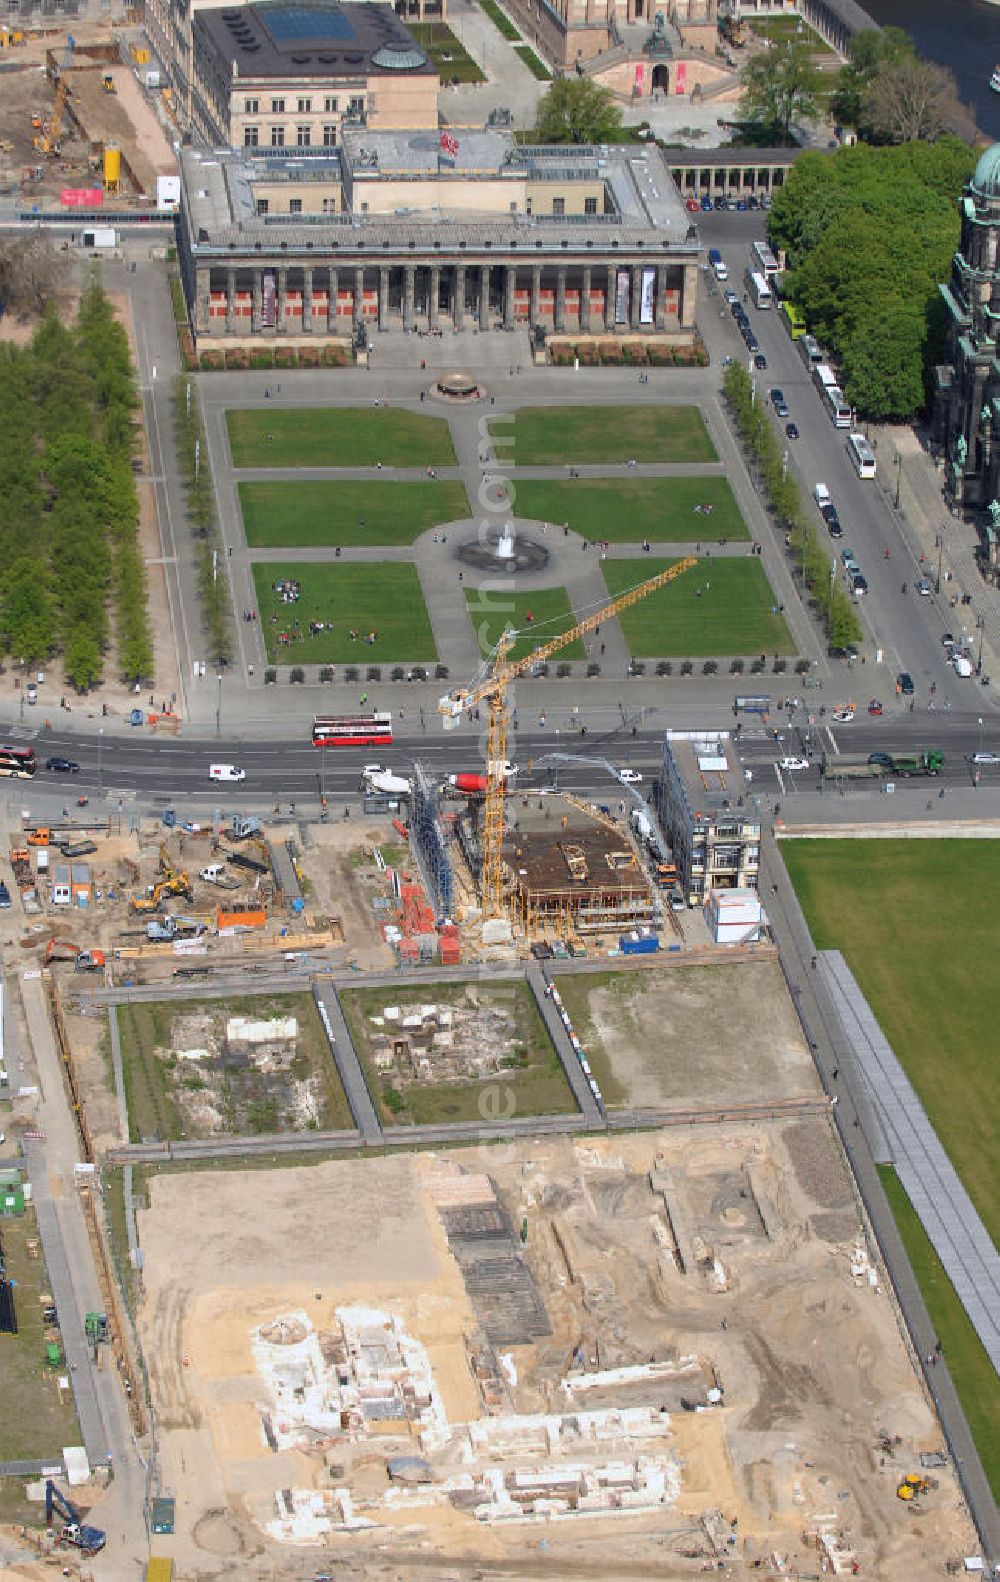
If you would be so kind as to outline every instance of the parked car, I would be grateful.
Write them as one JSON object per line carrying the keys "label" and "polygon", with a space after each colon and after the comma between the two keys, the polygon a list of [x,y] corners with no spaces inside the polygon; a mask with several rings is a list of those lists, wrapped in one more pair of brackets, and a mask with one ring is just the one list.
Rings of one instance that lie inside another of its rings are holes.
{"label": "parked car", "polygon": [[861,569],[851,548],[846,548],[841,553],[842,562],[845,568],[849,573]]}
{"label": "parked car", "polygon": [[703,212],[711,212],[713,208],[712,200],[707,194],[702,196],[700,203],[701,208]]}
{"label": "parked car", "polygon": [[751,194],[747,200],[748,206],[751,211],[758,211],[760,207],[760,202],[758,198],[755,194]]}
{"label": "parked car", "polygon": [[904,696],[912,696],[915,690],[913,680],[909,673],[905,672],[901,672],[898,677],[897,684],[900,693]]}
{"label": "parked car", "polygon": [[880,700],[874,698],[869,701],[868,710],[869,715],[873,717],[880,717],[884,714],[883,706]]}
{"label": "parked car", "polygon": [[741,212],[746,212],[749,207],[749,203],[747,199],[738,199],[735,204],[736,209]]}
{"label": "parked car", "polygon": [[633,769],[625,767],[617,771],[619,781],[623,784],[640,784],[643,778],[641,773]]}
{"label": "parked car", "polygon": [[788,756],[780,759],[779,764],[779,768],[784,771],[790,772],[799,771],[805,771],[809,769],[809,760],[801,756]]}
{"label": "parked car", "polygon": [[768,365],[766,355],[760,351],[756,351],[754,358],[754,365],[757,370],[766,370]]}
{"label": "parked car", "polygon": [[827,523],[829,536],[837,541],[843,537],[843,530],[838,518],[834,515],[834,519]]}
{"label": "parked car", "polygon": [[46,760],[46,768],[49,772],[74,774],[80,772],[80,764],[68,758],[54,755]]}
{"label": "parked car", "polygon": [[0,881],[0,909],[9,909],[12,905],[10,892],[8,887],[5,882]]}
{"label": "parked car", "polygon": [[686,202],[686,208],[689,212],[696,213],[701,212],[701,204],[699,200],[694,198],[689,198]]}
{"label": "parked car", "polygon": [[798,429],[797,425],[794,421],[790,421],[785,426],[786,437],[790,440],[796,440],[800,437],[800,433]]}
{"label": "parked car", "polygon": [[918,595],[922,597],[930,597],[933,590],[929,581],[924,578],[920,578],[915,584],[915,588]]}
{"label": "parked car", "polygon": [[860,597],[868,592],[867,578],[858,570],[851,575],[852,590],[856,597]]}
{"label": "parked car", "polygon": [[724,293],[724,299],[731,308],[735,305],[739,305],[739,299],[738,295],[731,287],[727,287]]}
{"label": "parked car", "polygon": [[787,418],[789,415],[789,408],[782,389],[779,387],[773,387],[770,391],[770,398],[776,415],[781,418]]}

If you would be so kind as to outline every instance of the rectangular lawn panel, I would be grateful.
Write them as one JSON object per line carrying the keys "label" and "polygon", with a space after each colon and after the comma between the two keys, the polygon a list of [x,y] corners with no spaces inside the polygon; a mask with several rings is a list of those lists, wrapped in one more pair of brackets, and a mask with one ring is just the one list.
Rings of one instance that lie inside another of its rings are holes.
{"label": "rectangular lawn panel", "polygon": [[630,459],[646,462],[715,462],[718,458],[699,409],[695,406],[637,405],[604,407],[571,406],[518,408],[513,421],[499,419],[494,427],[498,456],[506,466],[624,462]]}
{"label": "rectangular lawn panel", "polygon": [[[688,543],[745,540],[749,535],[727,479],[719,477],[638,478],[628,473],[620,479],[542,480],[514,481],[516,517],[566,526],[589,539],[640,544],[644,541]],[[711,505],[712,512],[706,515],[694,509],[699,505]]]}
{"label": "rectangular lawn panel", "polygon": [[[507,625],[523,633],[507,656],[517,660],[574,624],[576,619],[564,587],[542,590],[529,594],[495,590],[487,583],[479,590],[466,589],[466,598],[469,614],[477,633],[480,651],[484,657],[492,650]],[[552,658],[552,662],[587,658],[582,640],[577,638]],[[529,612],[534,618],[530,625],[527,619]]]}
{"label": "rectangular lawn panel", "polygon": [[987,906],[956,905],[955,897],[993,895],[1000,884],[1000,844],[989,840],[783,841],[781,849],[818,948],[840,948],[927,1112],[930,1120],[996,1244],[1000,1243],[1000,1169],[983,1169],[983,1161],[996,1161],[1000,1144],[1000,1103],[996,1081],[996,1008],[993,984],[1000,945],[1000,915]]}
{"label": "rectangular lawn panel", "polygon": [[[304,562],[255,564],[253,568],[261,630],[270,662],[286,664],[355,663],[360,666],[435,661],[438,655],[416,568],[408,563],[377,562],[366,565]],[[297,603],[284,603],[273,585],[290,579],[300,582],[301,596]],[[310,636],[309,622],[321,622],[329,628]],[[378,636],[372,645],[363,639],[373,630]],[[353,641],[348,634],[353,628],[361,635]],[[293,639],[288,643],[280,641],[286,632]]]}
{"label": "rectangular lawn panel", "polygon": [[[618,617],[627,646],[634,658],[699,658],[721,656],[787,655],[794,652],[794,644],[760,561],[754,557],[703,559],[698,565],[629,608]],[[614,597],[677,562],[644,556],[640,559],[603,561],[602,569],[609,596]]]}
{"label": "rectangular lawn panel", "polygon": [[327,467],[352,468],[373,467],[380,461],[384,466],[419,467],[456,465],[456,457],[447,420],[390,408],[321,407],[285,409],[278,405],[265,410],[228,408],[226,416],[233,466],[237,468]]}
{"label": "rectangular lawn panel", "polygon": [[[230,1000],[150,1002],[121,1005],[111,1012],[118,1017],[131,1140],[207,1137],[220,1133],[236,1136],[350,1128],[354,1123],[314,1001],[309,994],[234,997]],[[226,1019],[235,1015],[257,1020],[294,1017],[299,1027],[289,1066],[266,1072],[241,1059],[230,1056],[222,1045]],[[208,1037],[217,1041],[220,1049],[206,1058],[186,1059],[174,1052],[173,1037],[193,1018],[212,1018]]]}
{"label": "rectangular lawn panel", "polygon": [[879,1173],[909,1260],[924,1297],[937,1338],[941,1340],[943,1353],[995,1499],[1000,1497],[1000,1388],[995,1369],[893,1167],[879,1166]]}
{"label": "rectangular lawn panel", "polygon": [[[385,1124],[412,1125],[477,1121],[495,1124],[498,1117],[575,1112],[575,1104],[559,1058],[552,1044],[531,991],[522,982],[390,984],[381,989],[349,989],[338,996],[371,1092]],[[429,1005],[452,1016],[449,1049],[428,1045],[424,1030],[403,1027],[401,1022]],[[447,1080],[433,1080],[431,1074],[462,1048],[485,1054],[494,1065],[491,1071],[458,1076],[450,1069]],[[399,1012],[397,1019],[378,1027],[372,1017],[383,1017],[387,1007]]]}
{"label": "rectangular lawn panel", "polygon": [[251,547],[322,547],[370,545],[410,545],[428,528],[469,517],[470,510],[465,488],[460,482],[432,481],[397,483],[379,480],[362,482],[322,480],[239,483],[239,495],[247,543]]}

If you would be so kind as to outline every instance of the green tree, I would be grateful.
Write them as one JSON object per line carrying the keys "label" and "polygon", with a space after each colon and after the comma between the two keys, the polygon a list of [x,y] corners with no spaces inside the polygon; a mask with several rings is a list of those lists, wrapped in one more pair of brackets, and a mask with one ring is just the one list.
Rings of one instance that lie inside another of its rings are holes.
{"label": "green tree", "polygon": [[863,636],[856,611],[840,583],[835,580],[828,606],[828,635],[831,646],[841,648],[860,643]]}
{"label": "green tree", "polygon": [[0,583],[0,623],[6,648],[15,658],[30,664],[49,656],[54,649],[56,624],[47,566],[43,560],[22,556],[7,568]]}
{"label": "green tree", "polygon": [[848,62],[841,70],[837,89],[831,101],[831,111],[837,122],[857,129],[860,122],[863,96],[868,85],[878,70],[886,63],[915,53],[913,42],[903,29],[893,27],[864,29],[852,36],[847,45]]}
{"label": "green tree", "polygon": [[64,665],[69,682],[78,692],[85,692],[99,680],[102,673],[103,665],[100,647],[93,634],[79,626],[73,633],[67,644],[64,656]]}
{"label": "green tree", "polygon": [[741,114],[745,121],[758,124],[777,145],[785,146],[791,142],[792,121],[810,118],[816,113],[815,78],[811,49],[807,42],[790,37],[783,42],[752,56],[743,69],[741,76],[742,85]]}
{"label": "green tree", "polygon": [[890,305],[870,319],[846,340],[844,347],[845,394],[854,405],[877,421],[892,421],[909,416],[923,405],[925,400],[924,353],[928,335],[927,317],[920,302],[894,300]]}
{"label": "green tree", "polygon": [[555,80],[539,102],[536,135],[540,143],[600,144],[617,142],[621,136],[621,113],[610,91],[585,78],[566,77]]}

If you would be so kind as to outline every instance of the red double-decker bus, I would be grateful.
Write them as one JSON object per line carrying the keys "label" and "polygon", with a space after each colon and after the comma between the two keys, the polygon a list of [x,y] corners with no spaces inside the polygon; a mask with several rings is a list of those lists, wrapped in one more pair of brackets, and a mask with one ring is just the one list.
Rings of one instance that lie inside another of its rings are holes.
{"label": "red double-decker bus", "polygon": [[393,738],[391,712],[376,712],[368,715],[323,716],[313,718],[312,741],[314,746],[321,747],[391,745]]}
{"label": "red double-decker bus", "polygon": [[0,775],[15,778],[29,778],[35,775],[37,766],[34,748],[24,748],[8,745],[0,745]]}

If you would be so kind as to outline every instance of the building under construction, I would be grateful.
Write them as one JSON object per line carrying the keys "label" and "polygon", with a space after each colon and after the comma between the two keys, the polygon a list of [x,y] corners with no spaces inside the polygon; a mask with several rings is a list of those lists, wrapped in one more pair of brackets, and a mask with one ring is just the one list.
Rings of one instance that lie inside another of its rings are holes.
{"label": "building under construction", "polygon": [[563,937],[617,933],[658,922],[660,910],[649,879],[628,837],[603,824],[590,823],[564,827],[560,830],[516,831],[504,840],[504,857],[513,917],[529,939],[554,934]]}

